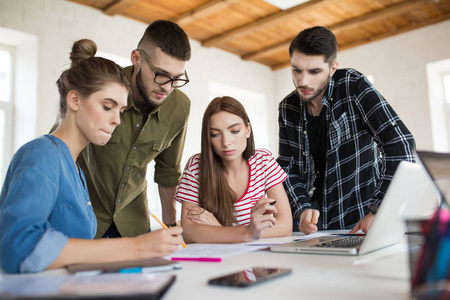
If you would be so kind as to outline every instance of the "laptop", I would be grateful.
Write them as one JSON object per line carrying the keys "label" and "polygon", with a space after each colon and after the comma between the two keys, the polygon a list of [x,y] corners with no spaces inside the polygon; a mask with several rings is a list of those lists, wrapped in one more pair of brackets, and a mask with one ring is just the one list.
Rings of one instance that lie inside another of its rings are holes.
{"label": "laptop", "polygon": [[450,206],[450,153],[443,153],[424,151],[417,151],[417,155],[434,183],[438,191],[445,202]]}
{"label": "laptop", "polygon": [[[407,224],[409,228],[419,229],[413,234],[408,236],[408,240],[410,248],[409,252],[411,279],[411,291],[415,299],[447,299],[449,294],[449,287],[444,278],[448,278],[449,266],[448,264],[449,258],[448,250],[443,247],[449,243],[448,228],[449,223],[446,210],[438,210],[446,206],[450,208],[450,153],[441,153],[425,151],[417,151],[417,156],[433,181],[436,190],[440,196],[440,206],[433,216],[425,221],[411,219]],[[447,229],[447,236],[445,233]]]}
{"label": "laptop", "polygon": [[438,196],[432,186],[432,183],[430,178],[422,165],[404,161],[402,161],[399,165],[396,171],[369,231],[367,235],[346,235],[326,236],[271,246],[270,250],[276,252],[285,252],[315,254],[352,255],[362,255],[391,245],[399,242],[402,238],[406,230],[404,219],[416,216],[421,201],[434,203],[419,213],[425,213],[425,210],[433,210],[437,205]]}

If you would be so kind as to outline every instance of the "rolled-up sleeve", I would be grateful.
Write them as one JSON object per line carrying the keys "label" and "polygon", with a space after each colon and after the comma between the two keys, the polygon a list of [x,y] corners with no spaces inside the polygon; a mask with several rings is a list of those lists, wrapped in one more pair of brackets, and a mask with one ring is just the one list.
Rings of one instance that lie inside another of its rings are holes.
{"label": "rolled-up sleeve", "polygon": [[161,185],[166,186],[177,186],[180,182],[182,173],[181,170],[181,161],[185,143],[187,127],[187,123],[184,123],[181,130],[172,141],[171,145],[155,158],[155,182]]}
{"label": "rolled-up sleeve", "polygon": [[49,228],[44,234],[37,244],[33,250],[25,259],[19,266],[19,273],[34,273],[43,271],[46,268],[57,258],[64,247],[68,241],[68,237],[61,233],[51,228]]}
{"label": "rolled-up sleeve", "polygon": [[407,161],[414,162],[415,141],[413,136],[406,126],[390,105],[365,77],[361,76],[353,81],[349,80],[350,89],[355,91],[355,103],[359,110],[366,127],[376,143],[381,154],[379,179],[377,183],[374,195],[370,201],[369,206],[380,204],[384,196],[397,168],[401,161]]}

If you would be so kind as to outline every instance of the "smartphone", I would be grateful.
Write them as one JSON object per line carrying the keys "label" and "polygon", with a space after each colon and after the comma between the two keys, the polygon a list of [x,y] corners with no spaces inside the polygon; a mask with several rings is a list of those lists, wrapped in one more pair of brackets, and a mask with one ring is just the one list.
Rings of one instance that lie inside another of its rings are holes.
{"label": "smartphone", "polygon": [[255,267],[247,269],[227,275],[211,279],[207,282],[211,285],[233,286],[242,287],[247,287],[271,279],[279,277],[285,275],[289,274],[293,271],[288,268],[282,268],[260,267]]}

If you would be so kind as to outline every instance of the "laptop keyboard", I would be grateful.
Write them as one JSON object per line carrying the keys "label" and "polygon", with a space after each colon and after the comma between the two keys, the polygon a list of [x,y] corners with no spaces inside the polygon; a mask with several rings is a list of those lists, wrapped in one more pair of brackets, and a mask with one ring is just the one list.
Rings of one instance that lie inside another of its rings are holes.
{"label": "laptop keyboard", "polygon": [[319,247],[340,248],[352,248],[360,246],[363,243],[365,236],[351,236],[353,237],[349,237],[337,240],[324,243],[315,246]]}

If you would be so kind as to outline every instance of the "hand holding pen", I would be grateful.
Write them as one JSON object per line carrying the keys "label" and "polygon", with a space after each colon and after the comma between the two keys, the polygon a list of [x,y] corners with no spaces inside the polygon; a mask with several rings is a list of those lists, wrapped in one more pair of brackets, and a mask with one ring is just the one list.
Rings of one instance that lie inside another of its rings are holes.
{"label": "hand holding pen", "polygon": [[277,212],[275,205],[273,205],[277,202],[273,199],[267,198],[262,199],[258,200],[251,210],[250,223],[248,227],[249,233],[253,240],[258,240],[262,235],[262,231],[267,228],[270,228],[276,225],[276,220],[274,216]]}
{"label": "hand holding pen", "polygon": [[[155,257],[161,257],[169,255],[178,250],[183,241],[180,236],[183,230],[180,226],[175,226],[170,228],[157,230],[153,231],[143,234],[131,239],[136,241],[135,246],[132,248],[139,254],[135,257],[139,259]],[[129,238],[124,238],[123,238],[125,242]]]}
{"label": "hand holding pen", "polygon": [[[147,210],[149,215],[153,217],[164,229],[168,229],[168,226],[160,220],[157,216],[150,212],[152,211],[148,210]],[[183,242],[180,244],[185,248],[187,247],[185,243]],[[177,228],[175,227],[170,227],[173,228]]]}
{"label": "hand holding pen", "polygon": [[300,215],[300,219],[299,230],[304,233],[306,234],[310,234],[315,233],[318,229],[316,225],[317,224],[320,213],[318,210],[312,209],[305,209]]}

